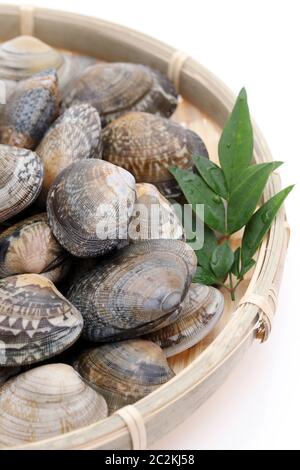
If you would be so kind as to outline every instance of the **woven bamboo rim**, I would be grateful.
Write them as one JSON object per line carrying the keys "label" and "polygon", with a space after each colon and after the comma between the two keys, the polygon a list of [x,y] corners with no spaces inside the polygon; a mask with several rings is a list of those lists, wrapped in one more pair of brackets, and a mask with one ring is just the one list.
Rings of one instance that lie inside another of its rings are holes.
{"label": "woven bamboo rim", "polygon": [[[24,446],[24,449],[120,449],[140,448],[152,444],[191,414],[222,383],[232,368],[256,337],[264,341],[270,333],[277,302],[277,298],[289,236],[289,228],[282,207],[268,235],[260,249],[256,266],[246,293],[226,326],[210,345],[193,362],[166,384],[128,409],[90,426],[58,437]],[[127,28],[100,20],[74,14],[38,8],[0,5],[0,40],[6,40],[20,34],[32,34],[55,47],[65,48],[111,61],[127,61],[143,63],[159,69],[170,75],[181,94],[213,118],[222,127],[234,102],[234,96],[223,83],[201,65],[185,55],[154,39]],[[271,161],[272,157],[262,134],[254,123],[254,158],[257,163]],[[270,179],[264,194],[266,200],[281,189],[280,177],[275,173]]]}

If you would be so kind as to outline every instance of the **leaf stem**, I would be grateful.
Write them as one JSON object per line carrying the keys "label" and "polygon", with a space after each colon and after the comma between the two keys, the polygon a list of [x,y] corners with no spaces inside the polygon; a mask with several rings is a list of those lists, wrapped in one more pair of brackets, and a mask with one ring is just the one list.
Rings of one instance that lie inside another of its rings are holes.
{"label": "leaf stem", "polygon": [[235,287],[233,285],[233,281],[232,274],[230,271],[229,276],[230,292],[231,296],[231,300],[234,301],[235,301]]}
{"label": "leaf stem", "polygon": [[229,273],[229,286],[222,283],[218,283],[218,285],[224,288],[230,293],[231,298],[232,302],[236,300],[235,296],[235,292],[240,283],[243,281],[243,277],[238,280],[238,281],[234,286],[233,283],[232,273]]}
{"label": "leaf stem", "polygon": [[236,289],[243,280],[245,278],[241,277],[236,284],[234,288],[235,291]]}

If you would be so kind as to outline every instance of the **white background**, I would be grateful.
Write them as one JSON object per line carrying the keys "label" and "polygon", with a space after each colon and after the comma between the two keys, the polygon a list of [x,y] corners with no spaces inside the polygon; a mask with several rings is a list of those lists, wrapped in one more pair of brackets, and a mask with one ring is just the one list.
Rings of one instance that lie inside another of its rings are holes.
{"label": "white background", "polygon": [[[12,2],[7,1],[3,3],[34,3],[38,6],[67,10],[99,17],[131,27],[158,38],[191,55],[212,71],[237,93],[242,86],[246,86],[252,113],[263,132],[273,153],[274,159],[286,161],[281,170],[283,184],[299,183],[300,159],[299,141],[300,137],[300,2],[296,0],[183,0],[71,0],[18,1]],[[292,233],[274,330],[268,342],[263,345],[255,344],[233,372],[227,381],[193,416],[158,443],[154,449],[300,449],[300,331],[299,284],[300,260],[299,254],[300,234],[299,220],[300,204],[300,185],[298,184],[286,203]]]}

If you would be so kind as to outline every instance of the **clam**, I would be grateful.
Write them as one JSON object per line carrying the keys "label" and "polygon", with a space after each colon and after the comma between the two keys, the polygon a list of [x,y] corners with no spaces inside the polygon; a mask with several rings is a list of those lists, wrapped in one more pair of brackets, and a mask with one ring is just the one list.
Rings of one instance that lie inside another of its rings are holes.
{"label": "clam", "polygon": [[53,69],[49,69],[40,72],[25,80],[20,81],[7,101],[1,121],[0,131],[1,143],[13,146],[34,149],[41,139],[52,122],[58,114],[59,109],[58,92],[58,80],[56,71]]}
{"label": "clam", "polygon": [[101,158],[101,125],[99,115],[95,109],[87,103],[75,105],[65,111],[53,124],[46,133],[36,150],[36,152],[42,160],[44,165],[44,177],[42,189],[39,199],[40,202],[45,203],[49,188],[58,174],[69,165],[75,161],[92,157],[96,157]]}
{"label": "clam", "polygon": [[146,338],[158,344],[163,349],[166,356],[169,357],[179,353],[195,345],[210,333],[220,319],[224,309],[224,297],[222,293],[214,287],[206,286],[199,284],[192,284],[186,298],[181,312],[176,322],[167,322],[164,327],[147,335]]}
{"label": "clam", "polygon": [[49,222],[54,235],[62,246],[73,255],[80,257],[86,257],[104,254],[121,245],[127,237],[129,218],[132,213],[135,200],[135,181],[132,175],[124,169],[98,159],[90,159],[75,162],[61,172],[50,189],[47,201],[47,207]]}
{"label": "clam", "polygon": [[80,313],[63,296],[55,287],[53,283],[41,275],[33,274],[25,274],[8,277],[0,281],[0,365],[10,366],[34,363],[55,355],[66,349],[74,343],[81,333],[83,322]]}
{"label": "clam", "polygon": [[162,117],[140,112],[130,112],[111,123],[103,130],[103,159],[127,169],[135,176],[137,183],[145,182],[154,184],[165,195],[169,197],[175,197],[179,195],[180,191],[175,180],[169,172],[169,167],[192,168],[192,158],[193,154],[209,157],[206,148],[201,138],[194,132],[185,128],[179,124]]}
{"label": "clam", "polygon": [[68,107],[74,103],[83,102],[87,102],[93,105],[97,109],[100,114],[103,126],[105,125],[118,117],[131,110],[144,111],[157,114],[168,117],[173,113],[177,105],[177,94],[171,82],[160,72],[144,65],[127,63],[111,63],[109,64],[96,64],[89,67],[67,86],[63,98],[63,106]]}
{"label": "clam", "polygon": [[47,215],[43,213],[28,218],[8,228],[0,234],[0,278],[7,277],[16,274],[34,273],[38,274],[42,274],[53,282],[57,282],[66,273],[68,262],[66,253],[53,236],[47,221]]}
{"label": "clam", "polygon": [[32,369],[7,382],[0,390],[0,446],[15,446],[46,439],[63,434],[94,423],[99,420],[104,419],[107,415],[107,406],[104,398],[87,385],[71,366],[64,364],[51,364]]}
{"label": "clam", "polygon": [[32,36],[18,36],[0,45],[0,80],[4,81],[8,98],[11,93],[14,89],[18,81],[28,78],[32,75],[46,69],[52,68],[56,70],[59,78],[59,84],[62,89],[68,81],[85,68],[92,63],[93,59],[82,57],[77,57],[57,50],[46,44],[40,40]]}
{"label": "clam", "polygon": [[38,156],[33,152],[25,149],[21,149],[4,145],[0,145],[0,223],[5,221],[26,208],[35,200],[38,195],[41,188],[43,176],[43,166]]}
{"label": "clam", "polygon": [[177,215],[174,207],[159,191],[155,186],[148,183],[138,183],[136,186],[137,199],[134,208],[132,220],[129,227],[129,237],[132,242],[136,242],[141,240],[158,239],[185,239],[184,230],[182,225]]}
{"label": "clam", "polygon": [[0,386],[1,386],[11,377],[19,373],[20,372],[20,368],[18,367],[0,367]]}
{"label": "clam", "polygon": [[161,348],[152,342],[139,339],[134,339],[115,343],[107,344],[85,352],[79,357],[74,366],[86,382],[105,398],[110,412],[117,410],[123,406],[131,404],[144,397],[172,378],[175,374],[169,366]]}
{"label": "clam", "polygon": [[67,297],[74,306],[82,313],[84,320],[83,336],[93,342],[110,341],[135,337],[148,333],[179,307],[186,294],[196,269],[196,257],[192,249],[186,243],[176,240],[154,240],[130,245],[118,251],[116,255],[108,260],[101,261],[97,267],[77,278],[76,282],[72,283],[67,293]]}

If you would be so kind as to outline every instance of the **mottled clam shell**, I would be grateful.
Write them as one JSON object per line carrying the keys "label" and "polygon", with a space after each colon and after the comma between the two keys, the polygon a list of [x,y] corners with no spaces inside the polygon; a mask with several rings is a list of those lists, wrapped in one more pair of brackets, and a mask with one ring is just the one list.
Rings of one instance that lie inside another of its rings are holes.
{"label": "mottled clam shell", "polygon": [[41,275],[33,274],[25,274],[13,276],[0,280],[0,365],[10,366],[28,364],[38,362],[55,355],[66,349],[74,343],[81,333],[83,321],[79,311],[65,299],[55,287],[53,283]]}
{"label": "mottled clam shell", "polygon": [[104,398],[87,385],[71,366],[64,364],[50,364],[29,370],[6,383],[0,390],[0,446],[10,447],[46,439],[63,434],[94,423],[99,420],[104,419],[107,415],[107,406]]}
{"label": "mottled clam shell", "polygon": [[174,373],[168,364],[162,349],[152,342],[139,339],[131,340],[108,344],[88,351],[82,354],[75,363],[74,366],[86,382],[98,392],[106,399],[110,413],[124,406],[131,404],[144,397],[172,378]]}
{"label": "mottled clam shell", "polygon": [[39,193],[41,188],[43,177],[43,168],[42,163],[36,153],[25,149],[21,149],[4,145],[0,145],[0,222],[4,222],[13,216],[26,208],[35,200]]}
{"label": "mottled clam shell", "polygon": [[68,257],[66,252],[58,243],[54,237],[47,221],[47,214],[43,213],[28,218],[8,228],[0,234],[0,278],[2,278],[17,274],[34,273],[43,275],[53,282],[59,281],[67,271],[68,263]]}
{"label": "mottled clam shell", "polygon": [[137,183],[146,182],[154,184],[165,196],[172,197],[178,196],[180,192],[176,183],[169,171],[169,167],[191,168],[193,164],[191,157],[195,154],[208,157],[207,149],[201,138],[194,132],[185,128],[179,124],[162,117],[140,112],[131,112],[110,123],[103,131],[103,158],[128,170],[135,176]]}
{"label": "mottled clam shell", "polygon": [[197,265],[197,259],[194,251],[188,244],[183,241],[177,240],[150,240],[146,241],[142,241],[124,248],[124,250],[119,252],[115,255],[115,260],[122,259],[126,256],[128,258],[135,258],[138,256],[150,256],[154,251],[159,256],[163,256],[164,253],[169,253],[174,256],[175,259],[184,263],[188,272],[188,283],[189,285],[195,274]]}
{"label": "mottled clam shell", "polygon": [[220,319],[224,309],[224,297],[222,293],[214,287],[206,286],[199,284],[192,284],[187,295],[184,305],[179,317],[176,322],[166,321],[167,325],[160,329],[147,335],[146,338],[158,344],[163,349],[166,356],[169,357],[178,354],[195,345],[210,333]]}
{"label": "mottled clam shell", "polygon": [[154,241],[136,243],[120,250],[114,257],[100,263],[97,267],[78,278],[71,285],[67,293],[67,297],[74,306],[82,313],[84,320],[83,336],[87,339],[94,342],[111,341],[136,337],[149,332],[168,316],[178,309],[186,294],[196,269],[196,257],[192,249],[183,242],[175,240],[158,240]]}
{"label": "mottled clam shell", "polygon": [[79,257],[91,257],[104,254],[119,246],[127,236],[129,220],[132,213],[136,196],[135,191],[135,181],[132,175],[124,169],[98,159],[89,159],[75,162],[64,170],[56,179],[49,192],[47,202],[47,209],[50,226],[55,236],[63,247],[72,254]]}
{"label": "mottled clam shell", "polygon": [[41,204],[45,204],[48,192],[51,185],[55,179],[67,166],[76,161],[92,157],[101,158],[101,124],[99,116],[95,108],[84,102],[83,104],[75,105],[65,111],[52,125],[43,138],[36,150],[44,165],[44,178],[42,188],[38,202]]}
{"label": "mottled clam shell", "polygon": [[132,110],[149,112],[168,117],[175,111],[177,104],[177,94],[171,82],[160,72],[143,65],[127,63],[111,63],[109,64],[97,64],[88,68],[72,82],[67,86],[63,98],[63,106],[68,107],[74,103],[83,102],[87,102],[93,105],[97,109],[100,114],[103,126],[127,112]]}
{"label": "mottled clam shell", "polygon": [[6,84],[6,99],[14,89],[18,81],[31,77],[35,73],[51,68],[56,70],[58,75],[60,88],[64,88],[66,84],[89,65],[93,63],[94,59],[86,57],[79,57],[63,52],[58,51],[40,40],[32,36],[24,36],[16,37],[0,45],[0,79]]}
{"label": "mottled clam shell", "polygon": [[[72,285],[85,274],[90,271],[103,262],[103,257],[93,257],[85,258],[71,257],[71,264],[67,274],[60,286],[59,290],[65,295],[70,287]],[[110,256],[110,253],[107,255]]]}
{"label": "mottled clam shell", "polygon": [[20,81],[6,103],[1,121],[0,132],[1,143],[22,148],[34,149],[58,114],[59,109],[58,86],[58,78],[55,69],[48,69],[34,75],[26,80]]}
{"label": "mottled clam shell", "polygon": [[137,198],[129,228],[129,235],[130,241],[134,243],[142,240],[157,239],[185,239],[184,230],[182,225],[177,215],[174,207],[159,191],[154,185],[147,183],[137,183],[136,188]]}
{"label": "mottled clam shell", "polygon": [[17,367],[0,367],[0,387],[11,377],[18,374],[20,372],[21,368]]}

